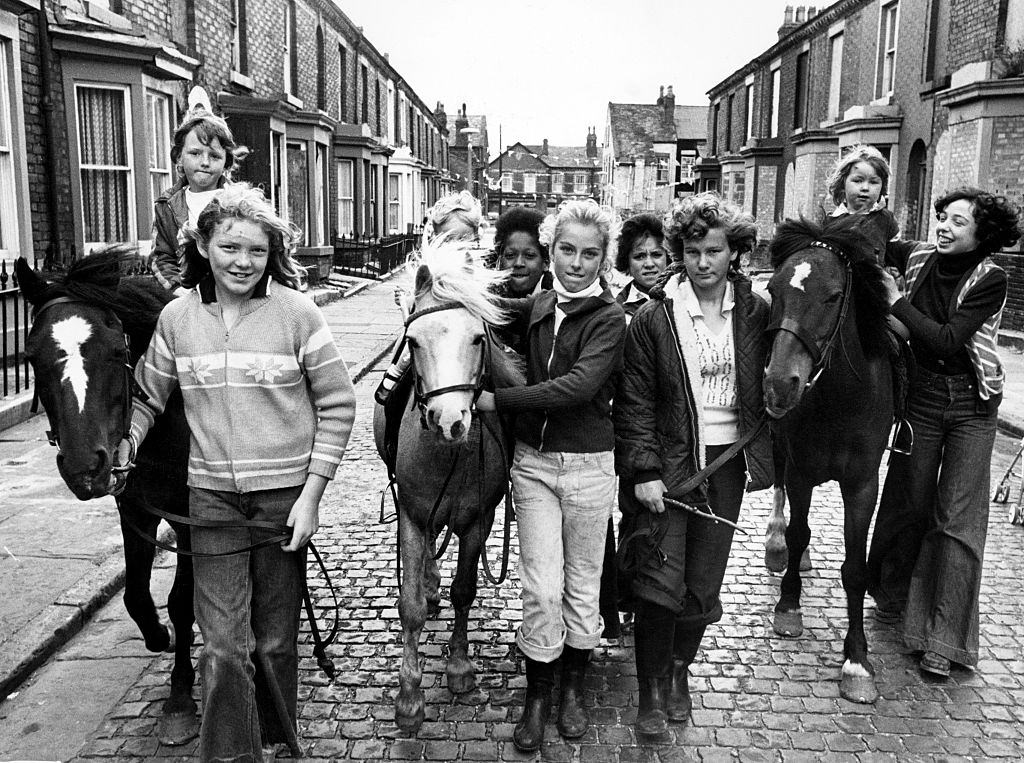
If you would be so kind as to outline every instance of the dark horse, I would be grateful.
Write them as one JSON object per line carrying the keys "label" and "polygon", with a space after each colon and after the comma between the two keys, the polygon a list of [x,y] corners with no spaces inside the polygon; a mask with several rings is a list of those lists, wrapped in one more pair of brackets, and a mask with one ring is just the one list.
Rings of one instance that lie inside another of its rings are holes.
{"label": "dark horse", "polygon": [[[160,310],[173,297],[151,278],[120,278],[120,267],[127,254],[123,247],[112,247],[77,261],[58,281],[46,282],[20,258],[14,267],[22,293],[34,307],[35,315],[25,348],[35,374],[36,391],[49,419],[51,441],[58,446],[57,468],[64,481],[80,501],[107,495],[117,478],[112,456],[130,424],[133,382],[132,369],[150,342]],[[139,451],[135,469],[128,474],[124,490],[117,499],[122,531],[126,571],[124,601],[127,611],[139,627],[147,649],[154,652],[174,651],[170,694],[164,705],[158,736],[166,744],[181,744],[196,736],[198,725],[192,690],[195,675],[191,657],[194,618],[192,562],[188,556],[179,556],[167,606],[171,628],[161,622],[149,590],[155,548],[129,528],[129,523],[154,536],[160,519],[141,508],[146,505],[177,515],[188,514],[187,467],[189,435],[180,392],[175,392]],[[179,547],[189,547],[188,527],[174,524]]]}
{"label": "dark horse", "polygon": [[825,230],[804,220],[781,223],[770,250],[775,271],[768,287],[772,298],[770,331],[775,333],[764,383],[767,412],[775,419],[772,429],[785,451],[785,484],[791,506],[791,521],[787,529],[788,567],[781,583],[781,596],[775,609],[774,630],[781,635],[796,636],[802,634],[800,559],[810,540],[808,518],[813,488],[829,480],[838,480],[844,504],[845,560],[840,571],[847,600],[848,623],[840,692],[849,701],[872,703],[878,698],[863,625],[863,607],[867,575],[865,547],[877,496],[879,467],[893,419],[892,373],[885,322],[888,311],[881,271],[867,242],[850,227],[851,217],[834,221]]}
{"label": "dark horse", "polygon": [[[524,383],[524,379],[503,351],[494,346],[487,324],[503,319],[485,282],[493,279],[459,246],[440,244],[425,249],[415,278],[416,306],[406,325],[406,339],[414,359],[415,391],[411,405],[405,407],[398,434],[396,464],[398,525],[401,571],[399,611],[403,632],[403,653],[395,711],[398,728],[415,732],[425,717],[418,647],[420,635],[428,615],[439,611],[439,574],[435,553],[436,537],[445,526],[459,538],[457,571],[451,586],[451,599],[455,612],[446,672],[449,691],[460,695],[475,686],[474,667],[468,656],[468,614],[477,590],[478,564],[495,516],[495,507],[507,490],[510,449],[495,413],[476,412],[472,405],[489,376],[497,387]],[[386,462],[383,407],[376,406],[374,425],[378,451]]]}

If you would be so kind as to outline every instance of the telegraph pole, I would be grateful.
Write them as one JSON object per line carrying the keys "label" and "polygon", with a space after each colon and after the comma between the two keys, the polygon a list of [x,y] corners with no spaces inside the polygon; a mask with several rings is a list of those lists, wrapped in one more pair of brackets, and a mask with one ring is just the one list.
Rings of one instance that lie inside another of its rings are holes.
{"label": "telegraph pole", "polygon": [[503,173],[503,152],[502,129],[501,123],[499,123],[499,169],[498,208],[498,212],[499,218],[502,213],[503,197],[503,185],[502,181]]}

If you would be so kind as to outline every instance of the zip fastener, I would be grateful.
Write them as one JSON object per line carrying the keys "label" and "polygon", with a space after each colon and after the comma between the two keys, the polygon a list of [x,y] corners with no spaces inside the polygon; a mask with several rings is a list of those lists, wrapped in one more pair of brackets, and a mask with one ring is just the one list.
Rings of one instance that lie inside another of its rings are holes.
{"label": "zip fastener", "polygon": [[663,301],[662,306],[668,320],[669,329],[673,336],[675,349],[679,360],[687,406],[689,414],[691,434],[694,443],[694,447],[691,456],[695,470],[700,471],[699,459],[697,453],[700,446],[698,433],[696,427],[695,405],[692,399],[692,391],[689,386],[686,369],[681,346],[681,340],[678,334],[670,311],[667,304]]}
{"label": "zip fastener", "polygon": [[[553,328],[552,347],[546,366],[546,370],[548,373],[548,380],[551,380],[550,368],[554,353],[557,340],[557,329]],[[540,441],[538,451],[544,452],[544,439],[548,422],[548,414],[546,410],[542,424],[540,436]]]}
{"label": "zip fastener", "polygon": [[[228,398],[230,387],[228,382],[229,366],[229,350],[228,345],[230,337],[230,329],[227,328],[223,315],[223,309],[221,306],[221,319],[225,326],[224,339],[224,387],[223,400],[228,419],[228,431],[233,433],[234,429],[232,417],[232,407]],[[234,461],[229,456],[228,460],[230,464],[233,482],[237,490],[238,481]]]}

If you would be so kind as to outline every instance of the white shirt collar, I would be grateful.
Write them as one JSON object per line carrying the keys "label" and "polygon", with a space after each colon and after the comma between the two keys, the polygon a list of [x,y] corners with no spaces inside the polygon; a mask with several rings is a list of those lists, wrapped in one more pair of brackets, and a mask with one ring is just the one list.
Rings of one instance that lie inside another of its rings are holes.
{"label": "white shirt collar", "polygon": [[[691,318],[699,318],[703,319],[703,312],[699,300],[692,287],[692,283],[687,279],[683,279],[680,275],[679,296],[687,312]],[[722,310],[722,316],[730,313],[734,308],[734,288],[731,281],[727,279],[725,293],[723,297]]]}

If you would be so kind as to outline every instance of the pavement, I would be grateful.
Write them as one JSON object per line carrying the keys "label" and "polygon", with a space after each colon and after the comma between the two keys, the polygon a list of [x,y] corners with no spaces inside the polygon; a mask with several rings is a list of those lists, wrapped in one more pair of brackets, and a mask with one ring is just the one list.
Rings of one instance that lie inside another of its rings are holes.
{"label": "pavement", "polygon": [[[833,483],[816,490],[812,527],[814,569],[804,577],[805,635],[795,640],[775,636],[770,626],[779,580],[764,570],[762,532],[771,508],[767,491],[747,496],[741,521],[751,534],[737,535],[723,592],[724,620],[710,627],[691,674],[695,703],[692,723],[674,727],[671,745],[637,746],[632,730],[638,697],[630,636],[596,651],[585,685],[592,726],[581,740],[565,742],[551,725],[540,756],[521,756],[510,742],[525,683],[513,640],[521,614],[514,534],[510,578],[501,588],[482,583],[470,619],[470,655],[477,665],[478,688],[458,697],[447,691],[444,662],[453,613],[446,596],[455,567],[454,546],[441,566],[443,612],[423,629],[420,653],[427,707],[425,724],[414,737],[398,732],[393,719],[402,636],[396,605],[395,526],[378,524],[379,497],[387,479],[374,450],[370,420],[375,373],[357,384],[358,420],[343,463],[324,497],[318,542],[340,597],[339,638],[330,651],[340,674],[330,682],[316,669],[305,628],[300,653],[300,736],[311,760],[512,760],[591,761],[1024,759],[1024,579],[1024,529],[1006,523],[1004,507],[993,503],[981,597],[981,661],[976,671],[958,669],[942,683],[922,677],[893,629],[868,617],[866,629],[882,695],[873,706],[854,705],[837,696],[846,613],[839,569],[843,556],[841,495]],[[18,684],[15,695],[0,703],[0,760],[166,761],[195,759],[196,745],[161,745],[155,730],[172,665],[170,656],[148,654],[119,601],[109,601],[119,588],[119,537],[112,503],[80,503],[62,486],[38,419],[0,435],[0,677]],[[378,284],[322,308],[354,377],[378,368],[401,327],[390,284]],[[1006,432],[1024,422],[1024,354],[1005,351],[1009,380],[991,479],[998,481],[1018,445]],[[164,602],[174,560],[161,554],[154,575],[154,599]],[[310,582],[320,611],[328,612],[329,595],[319,575]],[[488,544],[493,565],[500,558],[500,538],[495,529]]]}
{"label": "pavement", "polygon": [[[48,427],[45,415],[28,415],[28,403],[23,396],[6,404],[0,414],[18,422],[0,431],[0,592],[0,701],[16,688],[21,681],[80,630],[86,620],[123,587],[124,571],[121,537],[113,497],[80,503],[63,483],[56,470],[55,453],[43,434]],[[360,281],[349,286],[347,292],[323,289],[315,294],[354,380],[361,378],[392,347],[402,328],[400,312],[393,302],[393,284],[409,280],[404,273],[392,282]],[[173,532],[165,526],[165,537]]]}

